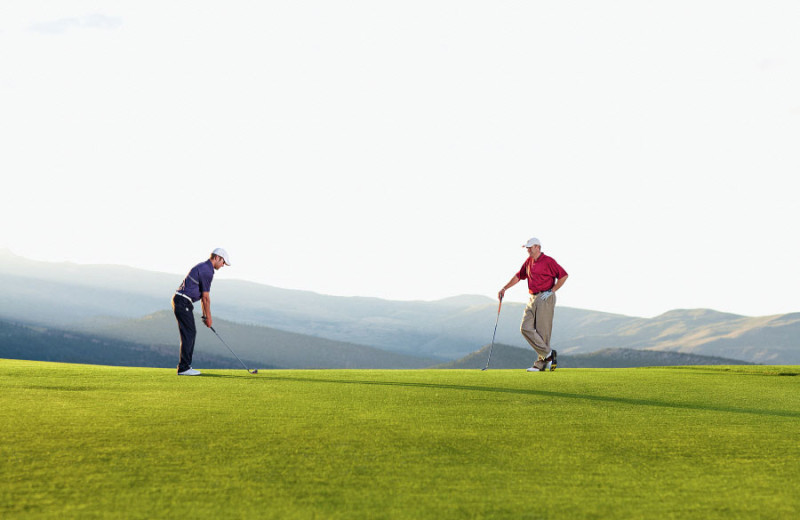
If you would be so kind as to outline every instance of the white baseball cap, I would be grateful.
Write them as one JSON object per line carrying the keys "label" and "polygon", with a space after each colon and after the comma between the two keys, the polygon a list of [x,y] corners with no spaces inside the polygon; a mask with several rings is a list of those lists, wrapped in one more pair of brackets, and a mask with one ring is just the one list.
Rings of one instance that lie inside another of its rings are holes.
{"label": "white baseball cap", "polygon": [[533,237],[528,240],[526,244],[521,247],[529,248],[527,247],[532,247],[535,245],[541,246],[541,241],[537,238]]}
{"label": "white baseball cap", "polygon": [[230,265],[230,258],[228,254],[225,249],[220,248],[216,248],[211,254],[216,255],[222,258],[223,258],[225,265],[231,266]]}

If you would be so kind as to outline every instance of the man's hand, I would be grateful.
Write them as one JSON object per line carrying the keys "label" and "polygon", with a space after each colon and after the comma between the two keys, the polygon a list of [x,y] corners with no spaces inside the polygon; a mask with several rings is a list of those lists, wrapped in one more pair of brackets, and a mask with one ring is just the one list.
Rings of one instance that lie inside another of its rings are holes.
{"label": "man's hand", "polygon": [[498,296],[498,298],[501,302],[503,298],[506,290],[509,289],[515,285],[520,281],[519,277],[515,274],[514,277],[499,291]]}
{"label": "man's hand", "polygon": [[210,328],[212,325],[213,320],[212,319],[210,316],[204,316],[206,315],[202,316],[202,319],[205,325]]}
{"label": "man's hand", "polygon": [[540,296],[541,301],[545,301],[553,294],[552,290],[548,290],[541,293]]}

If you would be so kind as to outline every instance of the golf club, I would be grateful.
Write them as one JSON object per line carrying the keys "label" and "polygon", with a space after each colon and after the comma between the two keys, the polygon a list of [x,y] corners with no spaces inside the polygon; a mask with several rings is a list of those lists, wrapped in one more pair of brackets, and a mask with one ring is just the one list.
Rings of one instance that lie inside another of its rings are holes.
{"label": "golf club", "polygon": [[502,299],[500,299],[498,307],[496,322],[493,335],[486,366],[481,370],[483,371],[488,370],[494,343],[497,327],[499,320],[500,311],[502,303]]}
{"label": "golf club", "polygon": [[[231,352],[239,361],[250,374],[257,374],[259,369],[249,369],[243,362],[235,352],[231,348],[219,335],[211,325],[210,328],[219,339]],[[204,322],[206,317],[203,317]]]}

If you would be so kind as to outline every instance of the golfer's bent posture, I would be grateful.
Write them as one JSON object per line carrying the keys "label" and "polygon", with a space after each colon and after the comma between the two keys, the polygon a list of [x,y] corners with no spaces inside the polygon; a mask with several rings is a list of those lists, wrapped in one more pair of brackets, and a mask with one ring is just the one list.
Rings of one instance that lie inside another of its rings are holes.
{"label": "golfer's bent posture", "polygon": [[210,287],[216,270],[218,270],[224,265],[231,266],[228,254],[224,249],[218,248],[211,253],[209,260],[195,265],[189,272],[177,290],[172,300],[173,309],[178,323],[180,338],[180,355],[179,364],[177,369],[178,375],[201,375],[200,371],[192,369],[191,365],[196,335],[196,329],[193,308],[193,302],[201,301],[205,326],[211,327],[213,322],[210,307]]}
{"label": "golfer's bent posture", "polygon": [[530,298],[523,315],[520,332],[539,356],[533,366],[527,369],[530,372],[544,371],[549,361],[551,371],[557,368],[557,351],[551,349],[550,342],[556,297],[554,293],[564,284],[568,276],[567,272],[552,258],[541,252],[541,244],[538,238],[530,238],[523,247],[527,248],[529,257],[523,264],[520,270],[498,293],[498,297],[501,301],[506,290],[515,285],[521,280],[527,279]]}

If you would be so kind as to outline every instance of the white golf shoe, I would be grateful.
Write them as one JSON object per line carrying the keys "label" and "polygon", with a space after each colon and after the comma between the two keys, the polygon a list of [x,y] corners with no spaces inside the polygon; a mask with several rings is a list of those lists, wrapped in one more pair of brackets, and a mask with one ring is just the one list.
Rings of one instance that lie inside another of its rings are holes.
{"label": "white golf shoe", "polygon": [[178,372],[179,377],[180,376],[194,376],[201,375],[201,372],[197,370],[190,368],[187,370],[182,372]]}
{"label": "white golf shoe", "polygon": [[528,367],[527,372],[536,372],[545,371],[542,369],[538,368],[534,366],[533,366],[529,368]]}

